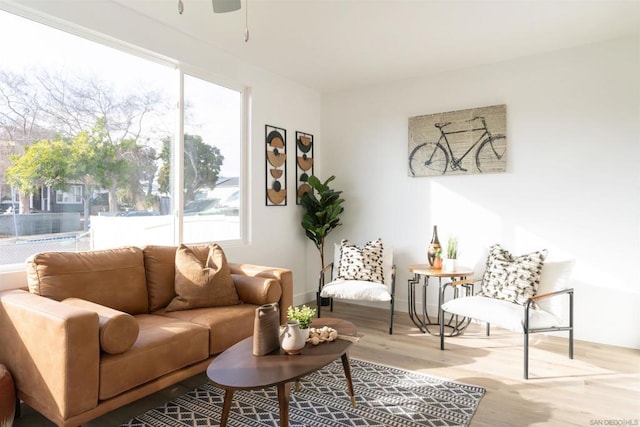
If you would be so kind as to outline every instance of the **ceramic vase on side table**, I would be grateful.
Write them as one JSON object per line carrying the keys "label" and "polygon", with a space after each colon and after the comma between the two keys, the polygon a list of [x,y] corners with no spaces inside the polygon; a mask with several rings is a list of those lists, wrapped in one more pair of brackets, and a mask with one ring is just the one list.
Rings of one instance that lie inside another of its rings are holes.
{"label": "ceramic vase on side table", "polygon": [[433,226],[433,233],[431,241],[428,247],[427,253],[427,257],[429,265],[433,267],[436,257],[436,253],[441,247],[438,237],[437,226]]}

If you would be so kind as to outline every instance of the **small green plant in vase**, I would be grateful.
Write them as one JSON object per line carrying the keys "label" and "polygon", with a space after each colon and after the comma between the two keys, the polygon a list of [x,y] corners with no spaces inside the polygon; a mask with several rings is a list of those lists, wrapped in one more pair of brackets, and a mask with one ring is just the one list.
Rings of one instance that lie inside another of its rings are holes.
{"label": "small green plant in vase", "polygon": [[458,253],[458,240],[454,237],[449,237],[447,244],[446,257],[443,261],[442,267],[443,271],[450,272],[455,271],[456,265],[456,261]]}
{"label": "small green plant in vase", "polygon": [[457,238],[453,237],[448,239],[447,246],[447,258],[450,259],[457,259],[458,247],[458,242]]}
{"label": "small green plant in vase", "polygon": [[287,312],[287,316],[289,321],[298,321],[300,329],[308,329],[311,322],[316,312],[316,309],[313,309],[305,305],[300,306],[302,307],[297,307],[289,306]]}

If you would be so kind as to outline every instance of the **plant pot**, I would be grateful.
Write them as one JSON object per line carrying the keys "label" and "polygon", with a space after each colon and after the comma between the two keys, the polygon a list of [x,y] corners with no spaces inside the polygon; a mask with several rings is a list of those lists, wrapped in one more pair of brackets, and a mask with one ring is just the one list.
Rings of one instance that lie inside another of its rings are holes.
{"label": "plant pot", "polygon": [[434,258],[433,269],[439,270],[442,269],[442,259],[439,257]]}
{"label": "plant pot", "polygon": [[310,335],[310,328],[308,327],[304,328],[300,328],[301,333],[305,342],[307,341]]}
{"label": "plant pot", "polygon": [[442,271],[447,272],[454,272],[456,268],[456,259],[443,259],[442,262]]}

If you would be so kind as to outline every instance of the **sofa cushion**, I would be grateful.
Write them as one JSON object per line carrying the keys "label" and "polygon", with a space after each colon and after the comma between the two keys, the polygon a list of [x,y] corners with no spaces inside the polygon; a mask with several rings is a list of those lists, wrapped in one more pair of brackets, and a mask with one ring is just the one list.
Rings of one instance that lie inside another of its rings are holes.
{"label": "sofa cushion", "polygon": [[77,298],[69,298],[62,301],[63,303],[86,309],[93,312],[97,313],[99,318],[99,339],[101,350],[110,354],[118,354],[126,351],[133,345],[137,338],[139,331],[138,321],[132,315]]}
{"label": "sofa cushion", "polygon": [[209,355],[209,332],[207,328],[197,324],[163,316],[143,314],[135,316],[140,328],[138,338],[132,347],[127,351],[118,355],[103,354],[100,361],[100,376],[99,399],[105,400],[152,380],[177,370],[181,368],[206,359]]}
{"label": "sofa cushion", "polygon": [[231,306],[203,308],[181,311],[167,312],[163,310],[154,313],[204,326],[208,328],[210,333],[209,344],[209,354],[214,355],[220,353],[236,343],[247,337],[252,336],[255,313],[255,310],[260,306],[252,304],[240,304]]}
{"label": "sofa cushion", "polygon": [[89,301],[130,314],[148,313],[148,298],[142,250],[134,247],[116,249],[78,252],[51,252],[36,254],[27,260],[28,283],[30,292],[60,301],[74,297]]}
{"label": "sofa cushion", "polygon": [[175,290],[177,295],[169,304],[165,310],[170,311],[184,310],[196,308],[235,305],[241,303],[234,285],[224,252],[218,244],[212,244],[209,249],[207,260],[203,263],[189,247],[181,244],[176,252],[175,283]]}
{"label": "sofa cushion", "polygon": [[[167,306],[176,295],[174,281],[175,283],[175,259],[177,246],[164,246],[150,245],[143,248],[144,262],[148,290],[150,311],[153,312]],[[209,245],[195,245],[189,246],[198,259],[205,263],[209,250]]]}

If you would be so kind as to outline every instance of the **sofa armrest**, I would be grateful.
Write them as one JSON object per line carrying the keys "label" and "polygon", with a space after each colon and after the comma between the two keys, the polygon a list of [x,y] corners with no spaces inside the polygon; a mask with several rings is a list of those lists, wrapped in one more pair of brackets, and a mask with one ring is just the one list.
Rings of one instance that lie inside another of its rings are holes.
{"label": "sofa armrest", "polygon": [[270,267],[248,264],[232,263],[228,263],[232,274],[234,274],[278,280],[280,283],[282,294],[278,302],[280,309],[280,320],[281,324],[285,324],[287,320],[287,308],[293,305],[293,280],[292,271],[288,269]]}
{"label": "sofa armrest", "polygon": [[19,395],[26,403],[53,421],[72,417],[97,406],[98,398],[100,348],[98,314],[20,290],[0,292],[0,362],[6,365],[14,378]]}
{"label": "sofa armrest", "polygon": [[272,279],[234,274],[232,274],[232,278],[239,296],[242,301],[247,303],[259,305],[269,304],[280,301],[282,294],[282,289],[279,281]]}

